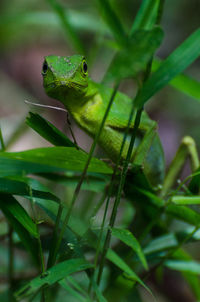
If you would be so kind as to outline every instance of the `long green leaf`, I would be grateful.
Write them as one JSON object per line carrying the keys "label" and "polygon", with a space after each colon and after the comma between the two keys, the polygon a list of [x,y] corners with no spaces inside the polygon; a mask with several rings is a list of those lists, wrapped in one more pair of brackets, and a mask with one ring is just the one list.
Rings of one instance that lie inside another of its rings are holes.
{"label": "long green leaf", "polygon": [[125,47],[117,53],[110,66],[108,70],[104,80],[108,82],[112,80],[118,81],[123,78],[128,78],[135,77],[146,68],[147,63],[148,63],[155,51],[161,43],[163,36],[163,32],[159,26],[150,31],[142,30],[136,31],[133,36],[129,40],[129,41]]}
{"label": "long green leaf", "polygon": [[155,23],[156,14],[158,9],[159,4],[159,0],[142,0],[139,11],[138,11],[132,26],[131,30],[130,35],[133,35],[136,30],[141,29],[151,29],[152,27]]}
{"label": "long green leaf", "polygon": [[83,54],[84,54],[84,48],[82,43],[78,36],[78,35],[72,25],[70,24],[67,11],[66,9],[64,10],[57,0],[49,0],[48,1],[50,5],[57,15],[59,19],[63,29],[65,31],[67,38],[69,38],[76,50]]}
{"label": "long green leaf", "polygon": [[103,18],[107,24],[109,28],[110,29],[119,45],[123,46],[122,45],[126,44],[127,40],[126,34],[121,22],[111,6],[108,0],[97,0],[99,8],[99,9],[101,12]]}
{"label": "long green leaf", "polygon": [[[38,266],[40,265],[40,261],[38,257],[39,253],[38,244],[37,240],[33,237],[31,235],[32,233],[36,237],[38,237],[38,232],[37,234],[36,228],[33,222],[30,221],[30,218],[27,218],[27,214],[24,213],[24,210],[20,209],[19,210],[19,205],[17,201],[10,195],[0,194],[0,207],[4,214],[15,231],[18,235],[22,243],[31,256],[35,264]],[[29,231],[32,226],[31,234],[30,235]],[[25,218],[25,221],[23,221],[23,218]],[[21,214],[22,216],[19,215]]]}
{"label": "long green leaf", "polygon": [[146,82],[136,97],[135,104],[137,108],[141,108],[147,100],[160,90],[166,85],[176,76],[187,68],[193,61],[197,59],[200,54],[200,29],[197,29],[194,33],[187,38],[168,58],[163,61],[158,69]]}
{"label": "long green leaf", "polygon": [[173,196],[171,200],[171,202],[177,205],[185,205],[200,204],[200,196]]}
{"label": "long green leaf", "polygon": [[[197,301],[199,301],[200,299],[200,287],[199,276],[186,272],[183,271],[182,274],[192,289],[193,292],[195,296]],[[179,248],[179,249],[173,253],[173,258],[180,261],[193,261],[193,260],[190,254],[184,250]]]}
{"label": "long green leaf", "polygon": [[168,260],[164,262],[164,265],[169,268],[173,270],[177,270],[182,272],[186,272],[194,274],[200,275],[200,262],[189,260],[191,261],[175,260]]}
{"label": "long green leaf", "polygon": [[[68,293],[69,295],[69,293],[78,301],[83,302],[87,302],[91,301],[88,296],[87,298],[86,298],[79,293],[77,289],[78,288],[74,289],[72,286],[71,287],[69,282],[67,282],[68,280],[68,278],[66,278],[67,280],[62,279],[64,280],[59,281],[59,283]],[[74,284],[77,285],[75,284],[79,285],[78,284],[74,279],[73,281],[73,286]]]}
{"label": "long green leaf", "polygon": [[121,257],[116,254],[113,250],[109,249],[107,253],[106,257],[118,267],[127,274],[129,279],[133,279],[132,280],[137,282],[141,285],[148,291],[151,293],[151,291],[149,289],[143,282],[134,272],[124,261]]}
{"label": "long green leaf", "polygon": [[[96,192],[103,192],[106,187],[109,183],[110,181],[110,177],[109,175],[101,174],[91,174],[93,175],[88,175],[87,179],[84,180],[82,186],[82,190],[84,190]],[[77,184],[80,179],[80,174],[78,175],[72,175],[72,173],[70,172],[65,175],[51,174],[45,174],[45,178],[58,183],[61,183],[68,186],[69,187],[75,188]]]}
{"label": "long green leaf", "polygon": [[96,296],[98,300],[98,302],[107,302],[107,299],[104,297],[96,283],[93,281],[92,284],[93,284],[93,288],[95,292]]}
{"label": "long green leaf", "polygon": [[167,250],[172,248],[178,245],[178,242],[176,238],[175,234],[171,233],[173,234],[167,234],[156,238],[149,242],[149,243],[143,250],[143,251],[145,254],[146,255],[158,252],[159,251]]}
{"label": "long green leaf", "polygon": [[[40,199],[35,199],[36,204],[41,208],[42,208],[47,215],[48,215],[55,223],[58,210],[58,204],[50,200]],[[71,214],[69,225],[70,229],[79,236],[82,237],[86,231],[88,227],[88,224],[86,223],[81,219],[76,216],[72,215]],[[63,213],[61,219],[63,222],[64,217],[66,214],[68,210],[68,208],[64,206]]]}
{"label": "long green leaf", "polygon": [[136,190],[144,195],[148,197],[148,201],[149,201],[154,205],[159,208],[163,207],[164,205],[164,200],[162,199],[158,196],[152,192],[144,189],[139,188],[141,187],[136,187]]}
{"label": "long green leaf", "polygon": [[200,223],[200,214],[189,208],[184,206],[170,205],[166,208],[166,213],[173,216],[174,217],[181,220],[186,222],[192,225],[198,226]]}
{"label": "long green leaf", "polygon": [[44,138],[48,141],[52,143],[53,145],[58,146],[75,147],[75,144],[65,135],[52,124],[48,121],[39,115],[31,112],[29,112],[30,116],[26,118],[26,123],[33,129],[38,133]]}
{"label": "long green leaf", "polygon": [[[193,98],[198,101],[200,101],[200,82],[195,79],[184,74],[178,74],[174,79],[169,82],[169,86],[170,85],[179,91]],[[162,62],[156,59],[153,61],[152,70],[155,71],[160,67],[161,63]]]}
{"label": "long green leaf", "polygon": [[[27,26],[25,27],[31,26],[32,28],[40,26],[40,28],[46,28],[51,31],[54,29],[60,28],[60,24],[59,20],[57,16],[54,12],[50,11],[35,11],[27,11],[10,13],[7,15],[1,15],[0,25],[6,28],[6,26],[20,26]],[[84,11],[84,12],[76,10],[67,9],[68,19],[70,26],[74,28],[80,32],[84,31],[97,33],[101,32],[107,35],[110,35],[110,32],[107,26],[102,22],[96,16]]]}
{"label": "long green leaf", "polygon": [[5,210],[7,214],[8,212],[33,236],[36,238],[40,237],[39,236],[36,225],[21,205],[17,201],[16,199],[9,195],[4,194],[0,194],[0,207],[4,213]]}
{"label": "long green leaf", "polygon": [[57,264],[48,270],[42,275],[39,276],[35,278],[29,282],[23,287],[18,291],[14,294],[17,299],[22,299],[22,298],[34,293],[38,289],[43,286],[49,286],[54,284],[66,277],[76,272],[82,271],[92,267],[92,264],[81,258],[76,258],[78,259],[72,259],[61,262]]}
{"label": "long green leaf", "polygon": [[[68,276],[65,280],[69,283],[77,290],[83,295],[88,297],[88,301],[90,300],[88,296],[88,292],[80,286],[80,285],[77,281],[76,279],[71,276]],[[89,275],[86,275],[86,279],[88,276]],[[60,282],[62,282],[61,280]],[[88,280],[89,282],[89,279]]]}
{"label": "long green leaf", "polygon": [[134,252],[136,253],[143,265],[145,269],[148,269],[148,265],[146,259],[144,255],[141,247],[138,241],[134,236],[129,230],[123,229],[113,228],[112,231],[112,235],[120,240],[130,247],[131,247]]}
{"label": "long green leaf", "polygon": [[59,198],[54,195],[48,191],[36,190],[32,187],[29,180],[27,179],[18,177],[17,179],[1,178],[0,179],[0,192],[10,194],[28,197],[31,198],[35,198],[33,197],[44,199],[52,200],[58,202],[60,202]]}
{"label": "long green leaf", "polygon": [[[88,155],[84,152],[71,147],[53,147],[51,148],[44,148],[34,149],[26,151],[9,153],[10,152],[0,152],[0,175],[1,177],[17,175],[24,175],[32,173],[62,172],[71,171],[82,171],[87,160]],[[88,172],[111,174],[112,173],[112,169],[108,167],[105,163],[93,157],[88,169]]]}

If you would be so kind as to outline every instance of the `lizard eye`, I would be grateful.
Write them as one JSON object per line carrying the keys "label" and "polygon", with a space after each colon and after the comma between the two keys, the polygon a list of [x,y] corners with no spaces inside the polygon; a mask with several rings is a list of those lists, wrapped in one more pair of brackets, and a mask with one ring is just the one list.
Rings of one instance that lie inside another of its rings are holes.
{"label": "lizard eye", "polygon": [[46,60],[43,65],[42,72],[43,70],[43,74],[47,74],[46,73],[48,69],[48,63],[47,65]]}
{"label": "lizard eye", "polygon": [[88,69],[87,67],[87,63],[84,61],[83,60],[82,68],[84,73],[86,74]]}

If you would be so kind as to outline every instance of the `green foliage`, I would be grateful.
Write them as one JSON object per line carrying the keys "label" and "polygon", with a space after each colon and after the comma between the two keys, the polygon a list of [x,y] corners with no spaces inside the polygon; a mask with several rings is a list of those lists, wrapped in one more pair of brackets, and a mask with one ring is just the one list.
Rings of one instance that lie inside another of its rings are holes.
{"label": "green foliage", "polygon": [[55,146],[62,146],[71,147],[75,147],[75,144],[67,137],[52,124],[41,116],[37,114],[30,112],[30,115],[27,119],[26,123],[44,138],[48,141]]}
{"label": "green foliage", "polygon": [[[162,40],[163,34],[162,30],[159,28],[155,28],[151,31],[138,30],[128,41],[126,47],[122,48],[116,55],[111,64],[105,78],[105,81],[113,80],[118,81],[124,78],[128,78],[135,77],[145,69],[148,62],[160,44]],[[129,66],[129,68],[126,67]]]}
{"label": "green foliage", "polygon": [[[198,29],[186,40],[162,63],[158,69],[148,80],[144,85],[137,97],[136,102],[136,107],[142,107],[147,100],[167,84],[177,75],[183,71],[194,61],[199,57],[200,53],[198,46],[197,46],[200,40],[200,29]],[[183,85],[184,87],[184,82]]]}
{"label": "green foliage", "polygon": [[[87,154],[84,152],[73,147],[51,147],[47,148],[42,148],[19,152],[15,152],[11,153],[7,152],[0,152],[0,159],[1,171],[0,169],[1,176],[7,176],[26,175],[32,173],[40,173],[72,171],[80,171],[83,169],[87,159]],[[93,158],[89,167],[88,172],[111,174],[112,173],[112,169],[108,167],[105,163],[95,158]]]}
{"label": "green foliage", "polygon": [[117,237],[120,240],[126,244],[126,245],[131,247],[136,253],[140,259],[145,269],[148,269],[148,266],[144,255],[141,247],[140,246],[139,242],[137,240],[130,231],[125,229],[121,229],[113,228],[112,231],[113,236]]}
{"label": "green foliage", "polygon": [[[26,121],[28,126],[53,146],[14,152],[7,152],[7,138],[0,128],[0,207],[2,214],[0,223],[2,240],[8,238],[0,247],[0,255],[5,254],[3,249],[8,248],[9,259],[7,272],[2,265],[1,272],[8,282],[8,286],[1,288],[0,301],[39,301],[43,302],[82,301],[117,301],[148,301],[139,293],[146,291],[148,295],[157,296],[156,289],[152,294],[151,283],[145,284],[150,275],[160,283],[164,282],[160,272],[177,271],[183,276],[196,300],[200,300],[199,280],[200,264],[195,253],[186,248],[188,243],[198,247],[200,236],[200,217],[198,205],[200,204],[200,176],[198,153],[192,149],[189,155],[196,158],[196,165],[189,176],[177,185],[178,173],[164,179],[166,167],[156,158],[162,174],[160,182],[152,182],[145,172],[144,165],[152,141],[156,136],[156,123],[147,131],[134,156],[134,161],[129,170],[128,157],[125,162],[114,166],[99,159],[93,155],[97,142],[96,138],[88,154],[45,118],[31,111]],[[20,46],[25,29],[34,31],[26,33],[28,42],[29,36],[39,38],[39,33],[32,29],[37,25],[44,40],[54,32],[61,28],[71,49],[86,56],[92,64],[98,56],[102,48],[105,53],[111,53],[113,58],[104,75],[104,82],[112,81],[118,84],[125,78],[137,81],[138,87],[133,103],[138,109],[135,121],[139,123],[141,111],[145,103],[165,86],[170,85],[180,92],[200,102],[200,83],[194,78],[182,73],[200,56],[200,29],[197,29],[163,60],[156,58],[155,54],[161,44],[164,31],[160,24],[161,15],[165,13],[164,1],[143,0],[135,16],[128,25],[118,7],[117,1],[100,0],[88,5],[89,9],[85,11],[72,10],[57,0],[47,0],[44,11],[13,12],[5,13],[0,22],[5,31],[0,38],[6,44],[12,43],[13,37],[18,37]],[[125,135],[133,135],[131,140],[134,144],[137,127],[128,131]],[[17,262],[23,262],[25,257],[30,264],[27,268]],[[111,106],[118,88],[116,84],[110,102]],[[5,217],[9,227],[5,228]],[[176,158],[182,159],[177,151]],[[147,168],[152,171],[154,164]],[[7,264],[3,256],[2,263]],[[122,1],[124,8],[127,3]],[[14,284],[15,276],[18,283]],[[166,0],[165,6],[169,5]]]}
{"label": "green foliage", "polygon": [[92,267],[92,265],[83,259],[82,259],[76,258],[78,259],[72,259],[61,262],[45,272],[44,274],[37,277],[30,282],[25,285],[22,289],[15,293],[18,300],[25,296],[35,292],[39,287],[45,286],[52,285],[62,279],[75,272],[85,270]]}

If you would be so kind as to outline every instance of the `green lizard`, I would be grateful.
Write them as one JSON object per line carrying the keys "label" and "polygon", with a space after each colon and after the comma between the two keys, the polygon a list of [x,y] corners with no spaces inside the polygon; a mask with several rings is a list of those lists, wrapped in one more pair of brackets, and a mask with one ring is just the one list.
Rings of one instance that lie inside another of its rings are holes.
{"label": "green lizard", "polygon": [[[100,84],[93,82],[88,76],[88,69],[86,61],[84,57],[80,55],[74,55],[69,57],[53,56],[54,55],[45,57],[42,73],[43,77],[43,82],[46,93],[51,97],[56,99],[62,102],[70,114],[79,126],[93,138],[96,134],[100,125],[112,93],[112,89]],[[99,144],[105,151],[113,162],[117,160],[119,153],[125,130],[127,127],[129,116],[132,106],[132,100],[127,96],[121,92],[117,92],[110,111],[99,139]],[[152,184],[157,184],[162,182],[164,177],[164,159],[163,150],[157,132],[152,140],[152,143],[144,162],[144,170],[149,179]],[[143,112],[134,149],[132,155],[132,161],[136,149],[142,140],[145,134],[155,123],[148,116],[145,111]],[[126,156],[130,139],[130,134],[125,144],[122,155],[123,160]],[[130,128],[133,128],[133,121]]]}

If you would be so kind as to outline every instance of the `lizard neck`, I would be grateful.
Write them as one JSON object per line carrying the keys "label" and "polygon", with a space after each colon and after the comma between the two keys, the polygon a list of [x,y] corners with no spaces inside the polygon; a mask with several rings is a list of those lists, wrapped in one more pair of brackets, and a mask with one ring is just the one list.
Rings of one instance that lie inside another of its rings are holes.
{"label": "lizard neck", "polygon": [[98,93],[98,89],[95,83],[89,78],[88,79],[88,86],[82,89],[82,91],[77,92],[73,89],[69,90],[69,92],[63,97],[62,98],[62,102],[68,111],[73,115],[74,112],[77,112],[77,114],[86,103],[94,98]]}
{"label": "lizard neck", "polygon": [[94,82],[91,81],[93,80],[89,80],[87,90],[85,90],[83,94],[81,96],[75,97],[74,96],[70,99],[67,101],[69,101],[66,107],[70,114],[73,118],[79,125],[85,131],[92,136],[94,136],[97,130],[102,119],[103,114],[103,110],[102,106],[103,102],[100,94],[99,93],[98,85]]}

